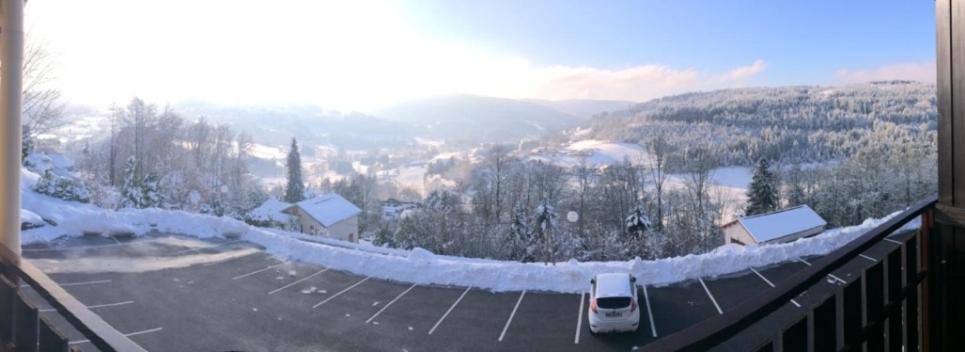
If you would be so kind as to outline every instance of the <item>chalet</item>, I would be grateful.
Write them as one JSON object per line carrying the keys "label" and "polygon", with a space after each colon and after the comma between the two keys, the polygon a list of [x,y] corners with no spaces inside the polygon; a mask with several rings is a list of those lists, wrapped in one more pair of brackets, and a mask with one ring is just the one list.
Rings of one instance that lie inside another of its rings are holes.
{"label": "chalet", "polygon": [[739,218],[722,226],[725,243],[730,244],[750,245],[789,242],[800,238],[812,236],[822,232],[827,225],[826,221],[805,204],[772,212]]}
{"label": "chalet", "polygon": [[293,205],[276,199],[272,197],[263,203],[249,212],[246,220],[251,224],[264,227],[287,228],[291,224],[292,218],[289,214],[282,212]]}
{"label": "chalet", "polygon": [[361,211],[358,207],[336,193],[327,193],[291,205],[282,211],[293,217],[292,230],[308,234],[324,236],[331,238],[354,242],[358,241],[358,215]]}

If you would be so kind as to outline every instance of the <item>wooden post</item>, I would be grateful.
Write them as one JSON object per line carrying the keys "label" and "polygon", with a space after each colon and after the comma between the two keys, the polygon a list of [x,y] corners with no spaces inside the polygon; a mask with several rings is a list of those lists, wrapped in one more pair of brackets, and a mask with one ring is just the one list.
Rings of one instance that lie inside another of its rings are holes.
{"label": "wooden post", "polygon": [[10,252],[20,255],[20,196],[21,130],[23,39],[23,0],[3,0],[0,4],[0,205],[0,243]]}
{"label": "wooden post", "polygon": [[965,295],[965,194],[965,0],[937,0],[935,4],[936,10],[936,45],[938,120],[938,164],[939,200],[934,216],[934,228],[928,229],[929,216],[923,217],[922,256],[922,266],[928,268],[930,276],[923,287],[923,347],[935,351],[965,351],[965,340],[960,332],[965,330],[965,305],[962,300]]}

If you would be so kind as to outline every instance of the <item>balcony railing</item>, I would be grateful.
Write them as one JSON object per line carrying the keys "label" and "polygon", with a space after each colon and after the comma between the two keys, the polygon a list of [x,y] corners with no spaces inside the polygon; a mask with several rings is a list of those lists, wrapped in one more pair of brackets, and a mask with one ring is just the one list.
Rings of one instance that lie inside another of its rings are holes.
{"label": "balcony railing", "polygon": [[913,236],[905,238],[881,260],[863,270],[857,279],[835,289],[815,305],[805,307],[787,326],[770,326],[765,338],[755,343],[753,349],[757,351],[862,351],[864,346],[869,351],[929,351],[929,299],[927,293],[930,282],[929,259],[933,242],[931,238],[936,198],[930,198],[919,203],[868,232],[843,247],[816,261],[812,265],[773,288],[747,300],[734,309],[691,326],[645,346],[646,351],[704,351],[716,348],[749,329],[840,268],[917,218],[921,217],[921,226]]}
{"label": "balcony railing", "polygon": [[0,287],[0,351],[34,352],[39,351],[71,351],[70,341],[51,322],[47,316],[41,316],[37,307],[25,296],[25,288],[30,287],[36,292],[75,329],[85,336],[88,341],[101,351],[145,351],[141,347],[117,331],[67,292],[40,270],[4,247],[0,247]]}

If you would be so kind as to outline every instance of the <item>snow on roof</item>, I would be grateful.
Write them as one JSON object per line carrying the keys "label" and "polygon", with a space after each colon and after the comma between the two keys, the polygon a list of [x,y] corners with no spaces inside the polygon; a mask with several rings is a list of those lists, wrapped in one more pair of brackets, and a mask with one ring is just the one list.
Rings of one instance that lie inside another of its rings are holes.
{"label": "snow on roof", "polygon": [[595,297],[625,297],[632,296],[632,292],[629,274],[623,273],[605,273],[596,275],[596,293]]}
{"label": "snow on roof", "polygon": [[344,198],[335,193],[327,193],[316,197],[299,202],[285,209],[296,206],[300,208],[324,226],[328,227],[340,221],[351,217],[361,212],[359,208]]}
{"label": "snow on roof", "polygon": [[273,221],[287,223],[289,220],[290,215],[283,213],[282,211],[292,206],[290,203],[284,202],[271,197],[259,206],[249,212],[249,217],[254,220],[259,221]]}
{"label": "snow on roof", "polygon": [[766,242],[807,230],[815,228],[822,227],[827,225],[826,221],[810,208],[806,205],[802,205],[795,207],[789,208],[770,213],[760,214],[741,218],[737,220],[748,232],[755,239],[759,242]]}

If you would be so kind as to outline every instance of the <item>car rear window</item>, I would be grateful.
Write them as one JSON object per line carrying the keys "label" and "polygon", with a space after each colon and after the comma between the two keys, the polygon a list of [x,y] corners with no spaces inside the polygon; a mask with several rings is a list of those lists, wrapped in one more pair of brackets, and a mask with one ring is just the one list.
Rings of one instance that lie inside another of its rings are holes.
{"label": "car rear window", "polygon": [[624,308],[630,305],[631,301],[631,297],[607,297],[605,298],[597,298],[597,305],[599,308],[610,309]]}

